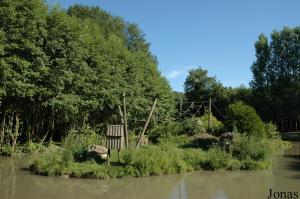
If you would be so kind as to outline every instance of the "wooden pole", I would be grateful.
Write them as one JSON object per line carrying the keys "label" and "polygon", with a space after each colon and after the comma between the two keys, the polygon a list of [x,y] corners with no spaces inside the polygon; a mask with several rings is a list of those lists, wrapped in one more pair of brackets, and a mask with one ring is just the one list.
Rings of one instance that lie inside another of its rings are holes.
{"label": "wooden pole", "polygon": [[108,149],[107,158],[107,165],[110,165],[110,159],[111,151],[112,150]]}
{"label": "wooden pole", "polygon": [[212,115],[211,111],[212,101],[211,103],[211,98],[209,98],[209,115],[208,124],[209,132],[213,131],[212,130],[212,118],[211,113]]}
{"label": "wooden pole", "polygon": [[127,122],[127,118],[126,103],[126,96],[124,91],[123,94],[123,106],[124,112],[123,110],[124,117],[125,137],[125,145],[127,149],[128,147],[128,133]]}
{"label": "wooden pole", "polygon": [[124,124],[124,117],[122,111],[121,106],[118,105],[119,114],[121,118],[121,123]]}
{"label": "wooden pole", "polygon": [[147,120],[145,124],[142,132],[139,136],[136,147],[137,148],[139,147],[141,140],[141,139],[143,136],[146,130],[149,123],[154,110],[157,102],[157,100],[156,98],[151,108],[151,110],[148,116]]}

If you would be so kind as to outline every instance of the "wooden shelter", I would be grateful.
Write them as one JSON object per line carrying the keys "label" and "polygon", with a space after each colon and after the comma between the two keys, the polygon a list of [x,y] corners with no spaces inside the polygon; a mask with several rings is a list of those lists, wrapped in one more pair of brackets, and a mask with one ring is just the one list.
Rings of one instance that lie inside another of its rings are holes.
{"label": "wooden shelter", "polygon": [[124,125],[109,125],[107,126],[106,141],[106,145],[107,149],[115,149],[120,150],[124,148]]}
{"label": "wooden shelter", "polygon": [[109,125],[107,126],[106,141],[106,147],[108,150],[108,163],[109,165],[110,151],[115,149],[116,150],[118,151],[118,160],[120,160],[119,156],[120,150],[124,148],[124,125]]}

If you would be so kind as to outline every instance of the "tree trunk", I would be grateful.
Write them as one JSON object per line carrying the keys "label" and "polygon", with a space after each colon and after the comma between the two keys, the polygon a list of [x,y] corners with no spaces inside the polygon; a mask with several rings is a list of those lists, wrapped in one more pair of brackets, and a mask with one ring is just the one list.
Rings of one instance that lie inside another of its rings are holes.
{"label": "tree trunk", "polygon": [[34,105],[33,111],[32,114],[33,119],[32,117],[31,131],[29,131],[28,136],[28,140],[30,143],[32,139],[37,131],[37,121],[39,114],[40,113],[36,110],[36,108],[37,110],[36,105]]}
{"label": "tree trunk", "polygon": [[5,122],[6,112],[4,112],[3,115],[0,128],[0,150],[2,150],[4,143],[5,129]]}
{"label": "tree trunk", "polygon": [[43,144],[46,139],[48,136],[52,126],[53,126],[54,116],[54,114],[52,110],[51,113],[51,117],[50,115],[49,125],[47,130],[45,134],[40,143]]}
{"label": "tree trunk", "polygon": [[55,125],[54,116],[53,118],[51,128],[51,133],[50,138],[48,144],[48,148],[50,144],[53,136],[54,130],[54,123]]}
{"label": "tree trunk", "polygon": [[12,148],[14,152],[15,150],[15,148],[17,144],[17,140],[19,135],[19,129],[20,125],[19,116],[21,114],[17,113],[15,115],[15,123],[13,135],[12,138],[13,136],[12,143]]}

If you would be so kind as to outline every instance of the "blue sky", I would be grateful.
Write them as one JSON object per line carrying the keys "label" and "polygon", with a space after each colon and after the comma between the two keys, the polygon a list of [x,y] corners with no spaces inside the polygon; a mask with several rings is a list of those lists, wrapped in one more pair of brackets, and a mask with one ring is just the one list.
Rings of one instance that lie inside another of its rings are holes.
{"label": "blue sky", "polygon": [[173,90],[182,91],[184,82],[189,70],[199,66],[208,70],[210,76],[215,76],[226,86],[231,86],[235,87],[243,84],[247,86],[252,77],[250,67],[255,59],[255,55],[254,44],[257,39],[259,34],[264,32],[268,37],[273,30],[280,30],[284,26],[300,26],[300,0],[253,0],[249,1],[233,0],[188,0],[184,1],[176,0],[47,0],[52,4],[59,2],[62,7],[66,8],[70,5],[77,3],[86,5],[99,6],[105,10],[115,15],[123,17],[126,21],[137,23],[146,35],[146,40],[151,43],[151,52],[158,57],[159,65],[159,69],[164,76],[168,79]]}

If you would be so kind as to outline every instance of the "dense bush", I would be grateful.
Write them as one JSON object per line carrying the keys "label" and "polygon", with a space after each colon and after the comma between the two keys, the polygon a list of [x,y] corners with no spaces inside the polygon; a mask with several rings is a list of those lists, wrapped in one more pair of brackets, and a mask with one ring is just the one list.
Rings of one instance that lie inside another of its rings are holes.
{"label": "dense bush", "polygon": [[255,109],[250,106],[245,104],[242,102],[237,102],[229,105],[228,114],[228,118],[226,122],[227,126],[232,130],[236,127],[237,131],[241,133],[244,133],[248,135],[253,135],[257,136],[262,137],[266,136],[266,129],[264,124],[259,116],[256,112]]}
{"label": "dense bush", "polygon": [[274,123],[270,122],[270,123],[265,124],[266,132],[266,136],[271,139],[280,139],[280,134],[277,129],[277,127]]}
{"label": "dense bush", "polygon": [[273,155],[273,151],[271,147],[271,140],[266,139],[258,138],[254,136],[236,135],[232,145],[231,147],[232,153],[234,156],[240,160],[245,160],[250,159],[258,161],[265,160],[269,158]]}
{"label": "dense bush", "polygon": [[38,143],[29,142],[23,145],[18,145],[14,148],[16,149],[14,151],[13,148],[10,144],[6,144],[2,146],[2,149],[0,149],[0,154],[6,156],[11,156],[15,154],[25,153],[29,153],[41,151],[45,149],[45,148],[42,144]]}
{"label": "dense bush", "polygon": [[[215,134],[219,134],[222,129],[223,131],[224,126],[222,122],[217,119],[214,115],[211,115],[211,126],[212,124],[211,129],[212,127],[211,131]],[[200,117],[200,119],[202,122],[204,126],[205,130],[205,132],[208,132],[209,130],[209,124],[208,126],[209,120],[209,114],[208,113],[204,114],[204,115]]]}
{"label": "dense bush", "polygon": [[134,168],[137,172],[136,173],[137,176],[144,176],[164,174],[173,173],[179,173],[183,171],[188,171],[188,166],[185,161],[183,161],[181,157],[183,152],[179,149],[169,150],[162,150],[158,147],[154,146],[148,146],[136,151],[129,150],[131,151],[126,151],[123,157],[125,164],[130,166]]}
{"label": "dense bush", "polygon": [[[185,119],[183,123],[183,132],[189,135],[193,135],[201,133],[204,133],[209,131],[209,127],[208,123],[209,119],[209,114],[207,113],[200,117],[194,117]],[[219,131],[223,129],[223,124],[217,118],[212,115],[211,114],[212,127],[211,125],[212,129],[211,130],[217,134],[218,134]]]}
{"label": "dense bush", "polygon": [[160,123],[159,123],[152,127],[149,131],[149,139],[154,143],[158,141],[158,139],[168,139],[178,135],[182,134],[183,130],[183,126],[181,122],[173,121],[165,121]]}
{"label": "dense bush", "polygon": [[29,142],[27,143],[22,146],[21,145],[21,150],[23,153],[27,153],[36,152],[40,150],[44,150],[46,148],[41,144],[39,143]]}
{"label": "dense bush", "polygon": [[163,137],[159,139],[159,143],[160,147],[166,146],[166,148],[175,147],[180,147],[185,145],[189,143],[190,143],[190,137],[188,137],[188,136],[184,134],[184,135],[169,137],[170,138],[165,138]]}
{"label": "dense bush", "polygon": [[203,122],[199,117],[193,117],[191,118],[185,119],[184,122],[184,133],[188,134],[189,135],[194,135],[199,133],[203,133],[206,132],[205,124]]}
{"label": "dense bush", "polygon": [[10,147],[12,146],[7,144],[1,147],[3,148],[0,150],[0,154],[6,156],[11,156],[14,152],[12,147]]}
{"label": "dense bush", "polygon": [[59,148],[53,147],[55,148],[50,148],[46,151],[41,154],[33,163],[30,167],[29,169],[33,172],[37,174],[43,175],[52,176],[62,175],[64,166],[66,165],[63,159],[63,151]]}
{"label": "dense bush", "polygon": [[234,159],[232,155],[223,150],[219,147],[215,146],[208,151],[207,158],[203,166],[205,169],[212,170],[236,170],[240,168],[240,163],[238,160]]}
{"label": "dense bush", "polygon": [[64,140],[62,144],[63,149],[63,156],[66,162],[72,162],[73,160],[80,161],[86,158],[86,154],[88,149],[91,145],[99,145],[104,144],[104,138],[101,136],[97,134],[89,128],[87,128],[79,131],[74,129],[70,131],[68,135]]}

